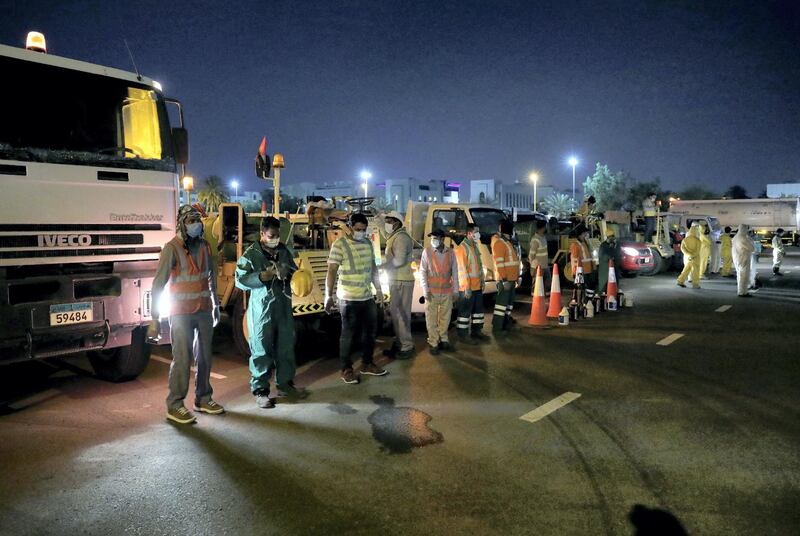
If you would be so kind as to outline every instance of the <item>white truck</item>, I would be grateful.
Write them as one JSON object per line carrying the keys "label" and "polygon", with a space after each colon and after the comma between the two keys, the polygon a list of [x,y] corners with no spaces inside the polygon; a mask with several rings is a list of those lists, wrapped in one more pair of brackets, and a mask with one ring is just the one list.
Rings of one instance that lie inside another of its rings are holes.
{"label": "white truck", "polygon": [[0,364],[86,352],[98,377],[113,381],[129,380],[142,373],[150,357],[145,328],[150,320],[150,289],[161,247],[174,236],[178,198],[178,168],[188,161],[188,142],[184,125],[170,129],[166,103],[180,104],[164,97],[157,82],[137,74],[47,54],[43,36],[37,34],[28,50],[0,45],[0,154]]}
{"label": "white truck", "polygon": [[764,242],[770,241],[776,230],[780,228],[785,229],[784,241],[796,245],[800,244],[800,198],[781,198],[777,199],[705,200],[676,200],[671,203],[670,212],[677,214],[703,214],[716,217],[723,228],[729,226],[735,230],[742,222],[754,229]]}

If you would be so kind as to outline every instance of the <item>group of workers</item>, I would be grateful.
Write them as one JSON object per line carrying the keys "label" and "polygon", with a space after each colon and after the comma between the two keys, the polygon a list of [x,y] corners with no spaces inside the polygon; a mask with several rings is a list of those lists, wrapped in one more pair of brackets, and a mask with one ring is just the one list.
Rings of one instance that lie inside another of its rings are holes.
{"label": "group of workers", "polygon": [[[700,280],[706,278],[708,273],[719,273],[724,277],[732,276],[732,268],[735,269],[737,281],[737,294],[741,297],[751,297],[750,290],[754,290],[758,287],[757,274],[757,262],[762,249],[760,239],[746,224],[741,224],[736,234],[731,238],[731,227],[725,227],[718,244],[711,238],[708,225],[701,221],[692,223],[681,244],[681,249],[684,259],[684,267],[677,279],[677,284],[685,288],[687,280],[691,280],[693,288],[700,289]],[[782,276],[780,269],[785,253],[785,247],[782,240],[784,229],[778,229],[772,239],[772,250],[773,260],[772,271],[775,276]],[[715,249],[719,250],[718,256],[714,254]]]}

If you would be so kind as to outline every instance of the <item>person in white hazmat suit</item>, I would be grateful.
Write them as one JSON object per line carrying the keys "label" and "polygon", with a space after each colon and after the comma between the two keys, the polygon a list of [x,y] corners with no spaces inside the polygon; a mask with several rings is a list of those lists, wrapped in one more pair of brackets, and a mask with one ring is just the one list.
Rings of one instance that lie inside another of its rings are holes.
{"label": "person in white hazmat suit", "polygon": [[752,297],[748,292],[748,288],[750,281],[751,257],[755,250],[753,243],[748,234],[748,226],[745,224],[740,224],[737,234],[732,238],[732,255],[737,275],[737,292],[739,297]]}
{"label": "person in white hazmat suit", "polygon": [[784,233],[783,229],[779,227],[772,239],[773,273],[776,276],[784,276],[780,273],[780,269],[785,253],[785,247],[782,240]]}

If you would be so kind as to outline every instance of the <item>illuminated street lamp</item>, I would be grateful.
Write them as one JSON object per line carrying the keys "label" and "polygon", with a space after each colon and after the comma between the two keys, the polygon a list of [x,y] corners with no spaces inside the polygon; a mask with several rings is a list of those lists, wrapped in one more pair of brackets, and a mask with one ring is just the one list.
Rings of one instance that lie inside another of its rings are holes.
{"label": "illuminated street lamp", "polygon": [[361,178],[363,182],[362,186],[364,190],[364,197],[368,197],[368,182],[372,177],[372,173],[367,170],[362,170],[360,174],[360,178]]}
{"label": "illuminated street lamp", "polygon": [[574,202],[575,200],[575,171],[578,164],[578,159],[574,156],[570,156],[568,160],[568,164],[572,167],[572,196]]}
{"label": "illuminated street lamp", "polygon": [[234,181],[231,181],[230,185],[234,190],[234,196],[235,198],[238,197],[238,192],[239,182],[236,180],[232,180]]}
{"label": "illuminated street lamp", "polygon": [[529,176],[530,180],[533,182],[534,188],[533,206],[534,212],[537,210],[537,185],[539,178],[539,174],[536,172],[532,172]]}
{"label": "illuminated street lamp", "polygon": [[187,194],[187,204],[192,205],[191,192],[193,189],[193,176],[183,176],[182,181],[183,188]]}

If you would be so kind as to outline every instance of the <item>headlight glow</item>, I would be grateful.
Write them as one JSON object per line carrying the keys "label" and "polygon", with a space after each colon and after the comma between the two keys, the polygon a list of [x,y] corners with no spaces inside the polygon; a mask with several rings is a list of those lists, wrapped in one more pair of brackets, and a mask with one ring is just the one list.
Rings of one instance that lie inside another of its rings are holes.
{"label": "headlight glow", "polygon": [[167,318],[170,314],[171,300],[168,292],[166,290],[161,293],[158,302],[158,309],[160,318]]}
{"label": "headlight glow", "polygon": [[621,249],[623,253],[624,253],[629,256],[638,256],[639,254],[638,250],[632,247],[622,247]]}

